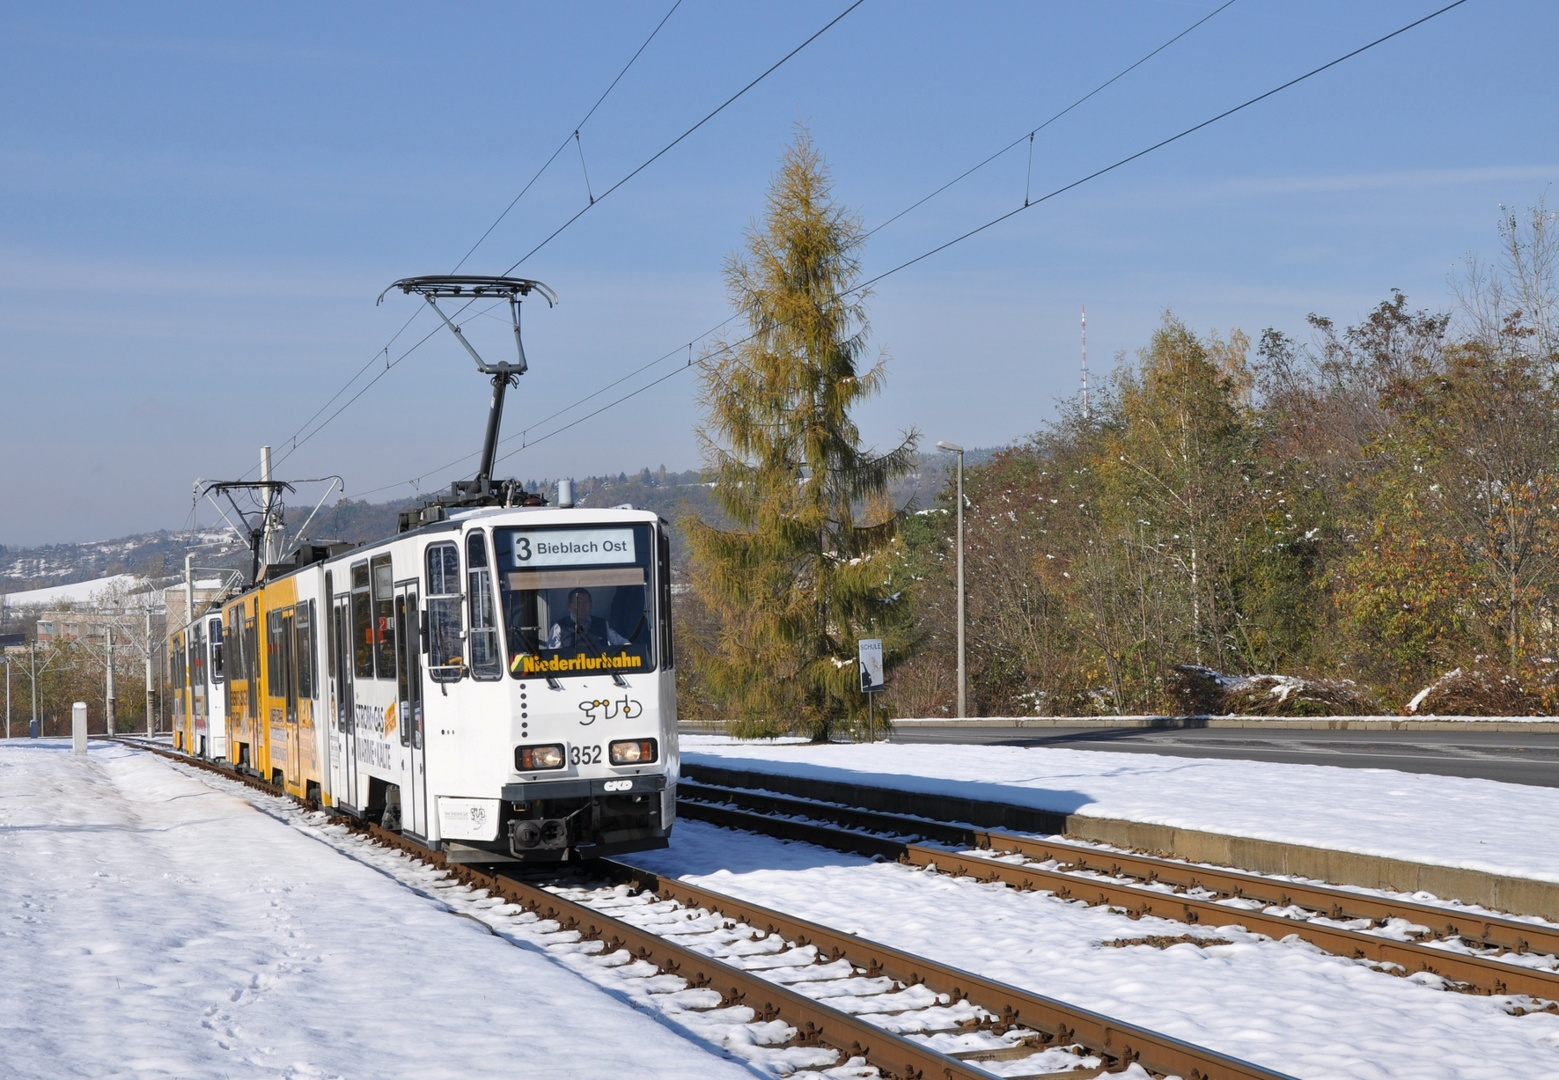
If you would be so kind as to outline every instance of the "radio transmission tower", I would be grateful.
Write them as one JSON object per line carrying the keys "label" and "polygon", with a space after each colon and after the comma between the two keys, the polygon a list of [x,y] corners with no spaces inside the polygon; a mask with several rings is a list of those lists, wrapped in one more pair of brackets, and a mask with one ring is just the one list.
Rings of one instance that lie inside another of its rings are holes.
{"label": "radio transmission tower", "polygon": [[1081,310],[1082,375],[1082,411],[1085,422],[1090,419],[1089,404],[1089,378],[1087,356],[1086,321],[1086,305]]}

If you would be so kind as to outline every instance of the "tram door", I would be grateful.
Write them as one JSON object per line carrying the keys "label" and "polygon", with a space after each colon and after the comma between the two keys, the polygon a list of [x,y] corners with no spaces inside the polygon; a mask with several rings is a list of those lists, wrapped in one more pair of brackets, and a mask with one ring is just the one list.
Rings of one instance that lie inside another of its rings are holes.
{"label": "tram door", "polygon": [[336,714],[334,720],[340,742],[339,770],[335,778],[339,785],[337,799],[358,811],[363,806],[359,800],[355,727],[354,658],[349,594],[343,594],[334,599],[335,689]]}
{"label": "tram door", "polygon": [[284,679],[286,734],[284,777],[287,783],[295,785],[301,782],[301,741],[299,729],[299,685],[300,661],[297,630],[296,609],[289,607],[280,612]]}
{"label": "tram door", "polygon": [[409,769],[404,792],[402,811],[406,827],[418,836],[428,836],[424,717],[422,692],[421,640],[417,586],[410,584],[399,587],[395,601],[395,625],[398,648],[397,667],[397,714],[401,719],[400,729],[402,745],[408,748]]}

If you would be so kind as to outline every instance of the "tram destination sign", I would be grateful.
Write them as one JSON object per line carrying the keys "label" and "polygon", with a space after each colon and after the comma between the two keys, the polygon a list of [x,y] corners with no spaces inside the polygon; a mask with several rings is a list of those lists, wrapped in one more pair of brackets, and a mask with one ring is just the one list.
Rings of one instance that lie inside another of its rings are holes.
{"label": "tram destination sign", "polygon": [[512,548],[514,567],[528,569],[533,568],[632,563],[638,561],[634,531],[631,527],[554,530],[516,531]]}

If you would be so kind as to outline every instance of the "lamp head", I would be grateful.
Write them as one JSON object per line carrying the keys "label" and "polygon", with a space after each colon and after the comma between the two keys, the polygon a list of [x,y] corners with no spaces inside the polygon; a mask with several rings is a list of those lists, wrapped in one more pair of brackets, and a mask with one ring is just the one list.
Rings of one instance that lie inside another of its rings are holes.
{"label": "lamp head", "polygon": [[965,448],[961,445],[944,441],[938,441],[935,446],[940,450],[958,453],[963,453]]}

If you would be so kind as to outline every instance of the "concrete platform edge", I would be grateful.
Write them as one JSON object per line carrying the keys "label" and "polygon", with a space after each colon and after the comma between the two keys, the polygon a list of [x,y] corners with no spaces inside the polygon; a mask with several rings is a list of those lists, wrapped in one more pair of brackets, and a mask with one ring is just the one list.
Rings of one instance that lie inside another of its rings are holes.
{"label": "concrete platform edge", "polygon": [[1073,814],[1066,818],[1066,834],[1075,838],[1265,874],[1291,875],[1341,885],[1385,889],[1406,893],[1421,891],[1507,913],[1538,916],[1559,922],[1559,884],[1474,870],[1132,821]]}
{"label": "concrete platform edge", "polygon": [[1125,820],[1055,812],[1010,804],[752,770],[684,763],[681,770],[688,779],[722,786],[754,788],[888,812],[1018,832],[1055,834],[1197,862],[1267,874],[1291,875],[1341,885],[1394,890],[1405,893],[1424,891],[1443,899],[1484,906],[1492,910],[1559,921],[1559,884],[1469,869]]}
{"label": "concrete platform edge", "polygon": [[1559,719],[1531,719],[1364,717],[1201,717],[1123,716],[1119,717],[997,717],[964,719],[940,718],[909,718],[892,720],[895,728],[968,726],[974,728],[1071,729],[1109,729],[1132,728],[1161,730],[1241,729],[1398,731],[1483,731],[1501,733],[1559,733]]}

